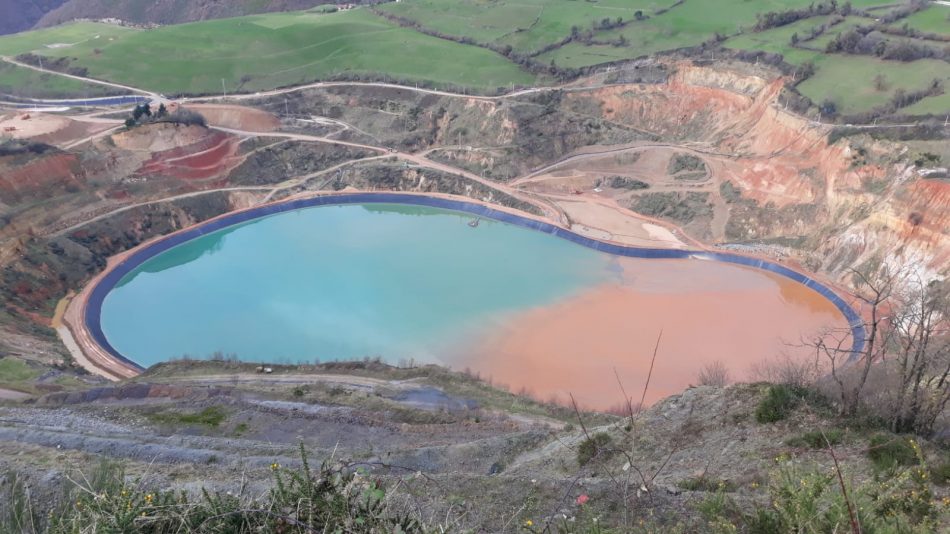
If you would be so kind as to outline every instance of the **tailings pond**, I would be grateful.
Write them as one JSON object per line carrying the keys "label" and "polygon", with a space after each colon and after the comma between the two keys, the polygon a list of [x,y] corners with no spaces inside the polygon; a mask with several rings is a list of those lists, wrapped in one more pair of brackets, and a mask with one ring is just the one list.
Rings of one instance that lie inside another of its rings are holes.
{"label": "tailings pond", "polygon": [[630,395],[639,400],[658,333],[663,332],[647,399],[654,400],[694,383],[699,367],[719,359],[736,379],[748,378],[756,364],[779,357],[807,358],[809,353],[797,345],[826,328],[846,328],[846,320],[831,302],[806,286],[767,271],[732,264],[694,259],[637,259],[610,255],[542,232],[484,218],[472,214],[424,206],[375,203],[311,207],[281,212],[204,234],[159,253],[127,272],[101,300],[100,331],[115,352],[143,366],[184,356],[204,359],[217,353],[255,362],[306,362],[379,357],[388,362],[440,363],[458,370],[469,369],[492,381],[546,400],[574,395],[585,407],[606,408],[623,403],[615,372]]}

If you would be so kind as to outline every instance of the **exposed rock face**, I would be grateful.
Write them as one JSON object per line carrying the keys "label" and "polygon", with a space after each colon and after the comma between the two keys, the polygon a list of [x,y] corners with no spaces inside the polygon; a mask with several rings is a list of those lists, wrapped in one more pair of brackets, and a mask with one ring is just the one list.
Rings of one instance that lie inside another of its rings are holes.
{"label": "exposed rock face", "polygon": [[25,198],[41,199],[48,198],[61,194],[64,190],[77,189],[85,183],[85,175],[76,156],[51,148],[40,154],[32,153],[20,155],[0,156],[0,201],[10,204],[14,204]]}
{"label": "exposed rock face", "polygon": [[899,156],[902,146],[854,138],[828,143],[829,128],[783,110],[777,100],[783,81],[772,81],[727,70],[681,65],[667,84],[609,87],[593,92],[566,94],[566,108],[597,110],[609,120],[656,133],[666,140],[701,144],[720,184],[728,182],[738,190],[739,198],[716,198],[730,208],[728,224],[710,228],[706,238],[712,242],[757,241],[785,238],[801,240],[801,253],[810,266],[839,276],[877,254],[896,265],[914,262],[930,272],[946,271],[950,254],[950,181],[920,178]]}

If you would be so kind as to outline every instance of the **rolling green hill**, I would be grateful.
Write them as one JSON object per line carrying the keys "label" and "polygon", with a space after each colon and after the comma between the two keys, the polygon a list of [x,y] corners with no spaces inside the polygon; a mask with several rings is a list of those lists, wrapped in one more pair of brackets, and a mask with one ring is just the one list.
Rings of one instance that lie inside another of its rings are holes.
{"label": "rolling green hill", "polygon": [[335,0],[66,0],[62,5],[43,16],[36,24],[41,28],[60,24],[77,19],[92,19],[115,18],[134,23],[154,23],[164,25],[264,13],[307,9],[320,4],[333,4]]}
{"label": "rolling green hill", "polygon": [[222,91],[222,79],[228,90],[255,91],[334,77],[382,74],[406,81],[426,81],[442,87],[454,85],[484,90],[515,84],[531,84],[536,78],[495,52],[428,36],[398,26],[364,9],[328,14],[301,12],[261,15],[170,26],[149,30],[137,30],[96,23],[78,23],[0,38],[0,54],[13,55],[29,52],[48,56],[73,58],[71,65],[87,68],[90,76],[168,93],[209,93]]}
{"label": "rolling green hill", "polygon": [[[858,0],[839,5],[801,0],[768,0],[752,3],[747,0],[649,0],[633,5],[623,0],[576,1],[572,0],[406,0],[335,13],[313,10],[222,19],[143,30],[84,22],[0,38],[0,53],[11,57],[25,52],[69,60],[69,69],[85,69],[90,76],[172,94],[185,93],[252,92],[326,79],[386,79],[445,88],[455,87],[484,92],[506,87],[571,79],[587,69],[655,54],[710,45],[745,54],[768,54],[766,62],[781,62],[815,73],[798,87],[811,100],[849,115],[895,113],[939,114],[948,111],[941,86],[950,80],[950,48],[944,40],[950,6]],[[859,50],[841,48],[840,41],[879,43]]]}

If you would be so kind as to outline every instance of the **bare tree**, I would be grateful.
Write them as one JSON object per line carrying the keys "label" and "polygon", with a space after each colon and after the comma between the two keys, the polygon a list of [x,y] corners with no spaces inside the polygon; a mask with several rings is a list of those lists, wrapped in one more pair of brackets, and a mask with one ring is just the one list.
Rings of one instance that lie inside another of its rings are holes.
{"label": "bare tree", "polygon": [[774,359],[754,363],[749,372],[753,378],[765,382],[802,387],[814,385],[822,375],[821,361],[810,361],[797,357],[793,357],[786,353],[783,353]]}
{"label": "bare tree", "polygon": [[864,389],[874,363],[885,359],[892,329],[885,328],[886,320],[884,309],[889,302],[899,278],[897,271],[885,266],[878,268],[873,266],[862,270],[852,270],[857,297],[865,306],[869,319],[863,324],[866,336],[862,353],[856,353],[851,349],[852,342],[850,329],[846,331],[830,331],[812,343],[820,360],[822,356],[828,365],[831,379],[835,385],[841,415],[853,416],[858,413]]}
{"label": "bare tree", "polygon": [[950,398],[950,286],[946,281],[923,281],[919,276],[884,266],[853,272],[858,300],[864,303],[866,341],[861,353],[852,353],[850,336],[841,331],[827,333],[812,343],[818,359],[825,362],[841,415],[854,416],[863,411],[886,421],[894,432],[913,432],[925,435],[932,433],[939,419],[945,415]]}
{"label": "bare tree", "polygon": [[703,366],[697,374],[697,379],[700,385],[705,385],[723,387],[730,383],[730,374],[728,369],[722,361],[717,360]]}
{"label": "bare tree", "polygon": [[896,380],[896,387],[884,390],[893,393],[893,403],[889,408],[892,429],[896,432],[911,432],[927,434],[932,431],[937,420],[945,411],[950,400],[950,328],[950,283],[933,281],[925,283],[919,280],[909,288],[900,304],[900,308],[890,322],[894,331],[895,346],[893,359],[885,365],[885,372]]}

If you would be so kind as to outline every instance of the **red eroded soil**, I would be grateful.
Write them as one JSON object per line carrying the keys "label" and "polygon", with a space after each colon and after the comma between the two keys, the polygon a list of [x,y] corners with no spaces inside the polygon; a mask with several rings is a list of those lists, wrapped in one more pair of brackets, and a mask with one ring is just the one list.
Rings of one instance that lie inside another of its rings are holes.
{"label": "red eroded soil", "polygon": [[204,116],[209,125],[239,130],[257,132],[268,132],[276,130],[280,123],[279,119],[270,113],[263,110],[248,107],[233,105],[211,104],[192,104],[187,106],[187,109],[197,112]]}
{"label": "red eroded soil", "polygon": [[[778,79],[766,84],[759,78],[735,76],[727,78],[708,69],[685,66],[666,85],[606,88],[592,95],[601,102],[607,119],[638,125],[669,138],[711,143],[717,153],[730,156],[717,162],[721,180],[730,180],[742,190],[744,196],[763,203],[770,202],[779,207],[792,203],[810,203],[823,195],[822,183],[808,176],[827,175],[843,176],[849,173],[851,161],[840,148],[827,146],[826,133],[810,125],[807,121],[779,111],[773,106],[783,82]],[[709,77],[708,86],[696,85],[703,77]],[[728,87],[715,87],[714,82]]]}
{"label": "red eroded soil", "polygon": [[[821,237],[817,258],[826,261],[819,269],[842,273],[882,252],[897,263],[914,261],[937,273],[950,261],[950,199],[947,181],[924,180],[908,175],[906,168],[879,162],[895,157],[893,146],[864,139],[847,139],[828,144],[831,127],[788,112],[779,97],[783,86],[783,79],[767,79],[737,71],[696,66],[681,62],[667,84],[615,86],[564,95],[581,110],[600,109],[605,118],[658,134],[672,143],[690,142],[710,167],[714,188],[727,181],[739,191],[742,200],[754,200],[757,212],[724,203],[712,186],[715,211],[706,237],[712,241],[731,241],[745,231],[757,238],[788,236]],[[769,219],[770,211],[780,218],[780,225]]]}
{"label": "red eroded soil", "polygon": [[60,193],[67,187],[82,187],[85,183],[85,177],[77,157],[72,154],[57,152],[50,152],[21,163],[21,159],[17,156],[0,158],[0,200],[6,203],[14,203],[24,198],[48,198]]}
{"label": "red eroded soil", "polygon": [[211,178],[226,173],[235,167],[240,161],[238,154],[238,146],[239,140],[235,137],[222,132],[209,132],[209,134],[197,142],[188,145],[154,153],[141,167],[136,173],[142,175],[160,175],[187,180],[195,180]]}
{"label": "red eroded soil", "polygon": [[912,240],[928,248],[930,253],[934,255],[933,264],[946,266],[950,264],[950,250],[943,246],[950,231],[950,182],[924,178],[913,183],[898,198],[899,204],[895,202],[898,220],[894,224],[899,224],[900,235],[907,240]]}

